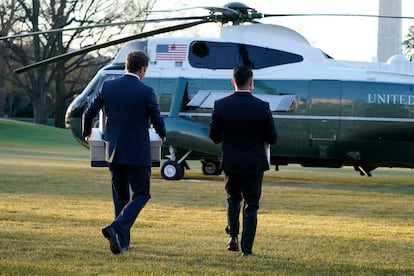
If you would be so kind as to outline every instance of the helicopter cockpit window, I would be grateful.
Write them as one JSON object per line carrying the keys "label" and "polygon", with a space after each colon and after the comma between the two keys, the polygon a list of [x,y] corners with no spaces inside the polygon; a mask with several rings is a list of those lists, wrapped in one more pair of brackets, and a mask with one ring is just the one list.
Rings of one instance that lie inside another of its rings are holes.
{"label": "helicopter cockpit window", "polygon": [[219,69],[232,69],[237,66],[242,65],[249,65],[254,69],[258,69],[281,65],[299,62],[303,61],[303,57],[299,55],[279,50],[256,46],[244,44],[224,42],[200,41],[194,41],[191,46],[191,50],[189,56],[189,61],[192,66],[196,68]]}
{"label": "helicopter cockpit window", "polygon": [[88,86],[88,87],[85,88],[85,92],[87,93],[87,97],[90,98],[94,98],[97,94],[101,88],[104,81],[111,80],[113,79],[121,76],[121,74],[99,74],[98,77],[95,77]]}

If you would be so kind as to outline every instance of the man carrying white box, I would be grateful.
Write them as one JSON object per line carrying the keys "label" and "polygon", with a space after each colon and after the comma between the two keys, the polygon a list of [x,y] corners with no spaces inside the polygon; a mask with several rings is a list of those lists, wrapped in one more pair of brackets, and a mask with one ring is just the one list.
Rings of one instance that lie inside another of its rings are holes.
{"label": "man carrying white box", "polygon": [[[146,204],[150,198],[150,181],[152,160],[150,143],[149,126],[150,120],[162,143],[165,142],[166,132],[165,125],[160,113],[158,101],[153,89],[142,82],[149,63],[149,58],[144,52],[135,51],[128,54],[126,58],[125,67],[127,72],[119,78],[105,82],[98,94],[84,113],[83,128],[83,135],[86,141],[90,141],[93,120],[101,109],[105,109],[106,121],[104,134],[106,158],[111,174],[112,191],[115,210],[115,220],[109,225],[102,229],[103,236],[108,239],[112,253],[119,254],[130,248],[130,231],[139,213]],[[130,198],[130,188],[134,194]]]}

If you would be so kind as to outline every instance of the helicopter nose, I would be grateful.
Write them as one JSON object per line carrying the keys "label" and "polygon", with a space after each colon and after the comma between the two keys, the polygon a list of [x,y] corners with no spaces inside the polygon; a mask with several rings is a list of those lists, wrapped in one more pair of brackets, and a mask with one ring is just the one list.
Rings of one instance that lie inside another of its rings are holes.
{"label": "helicopter nose", "polygon": [[66,126],[72,133],[72,134],[77,141],[82,145],[86,147],[88,147],[88,145],[83,138],[82,133],[82,118],[83,112],[88,104],[86,97],[78,96],[69,106],[66,111],[65,122]]}

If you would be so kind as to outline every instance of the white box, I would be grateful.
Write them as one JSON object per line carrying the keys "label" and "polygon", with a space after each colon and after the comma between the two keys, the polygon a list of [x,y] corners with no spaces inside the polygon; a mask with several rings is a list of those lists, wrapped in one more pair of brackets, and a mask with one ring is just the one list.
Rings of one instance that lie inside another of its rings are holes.
{"label": "white box", "polygon": [[[104,167],[108,166],[106,161],[105,150],[105,142],[102,134],[100,128],[92,128],[91,135],[89,141],[90,151],[90,155],[91,167]],[[161,139],[154,129],[150,128],[149,130],[148,128],[150,140],[151,152],[152,167],[160,167],[161,159],[161,149],[162,143]]]}
{"label": "white box", "polygon": [[105,142],[103,139],[102,134],[99,128],[92,128],[92,131],[89,140],[90,151],[90,155],[91,167],[106,167],[107,165],[106,159],[105,156]]}
{"label": "white box", "polygon": [[151,152],[152,167],[160,167],[161,159],[161,150],[162,142],[160,137],[156,132],[154,128],[148,128],[150,140]]}

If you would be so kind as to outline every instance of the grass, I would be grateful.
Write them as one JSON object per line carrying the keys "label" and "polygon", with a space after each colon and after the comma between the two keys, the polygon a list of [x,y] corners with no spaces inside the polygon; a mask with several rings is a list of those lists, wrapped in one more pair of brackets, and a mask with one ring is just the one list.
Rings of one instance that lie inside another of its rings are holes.
{"label": "grass", "polygon": [[242,275],[414,275],[414,183],[411,170],[385,169],[373,171],[373,178],[361,177],[351,169],[305,169],[298,166],[281,167],[280,172],[266,171],[253,258],[243,260],[240,255],[226,250],[227,236],[223,233],[226,221],[224,188],[221,176],[203,176],[197,162],[191,162],[191,169],[182,181],[166,181],[161,178],[158,167],[153,169],[151,199],[140,215],[132,231],[132,250],[122,255],[113,255],[109,250],[107,242],[99,230],[113,219],[113,209],[107,168],[90,168],[88,150],[78,145],[67,130],[0,119],[0,275]]}

